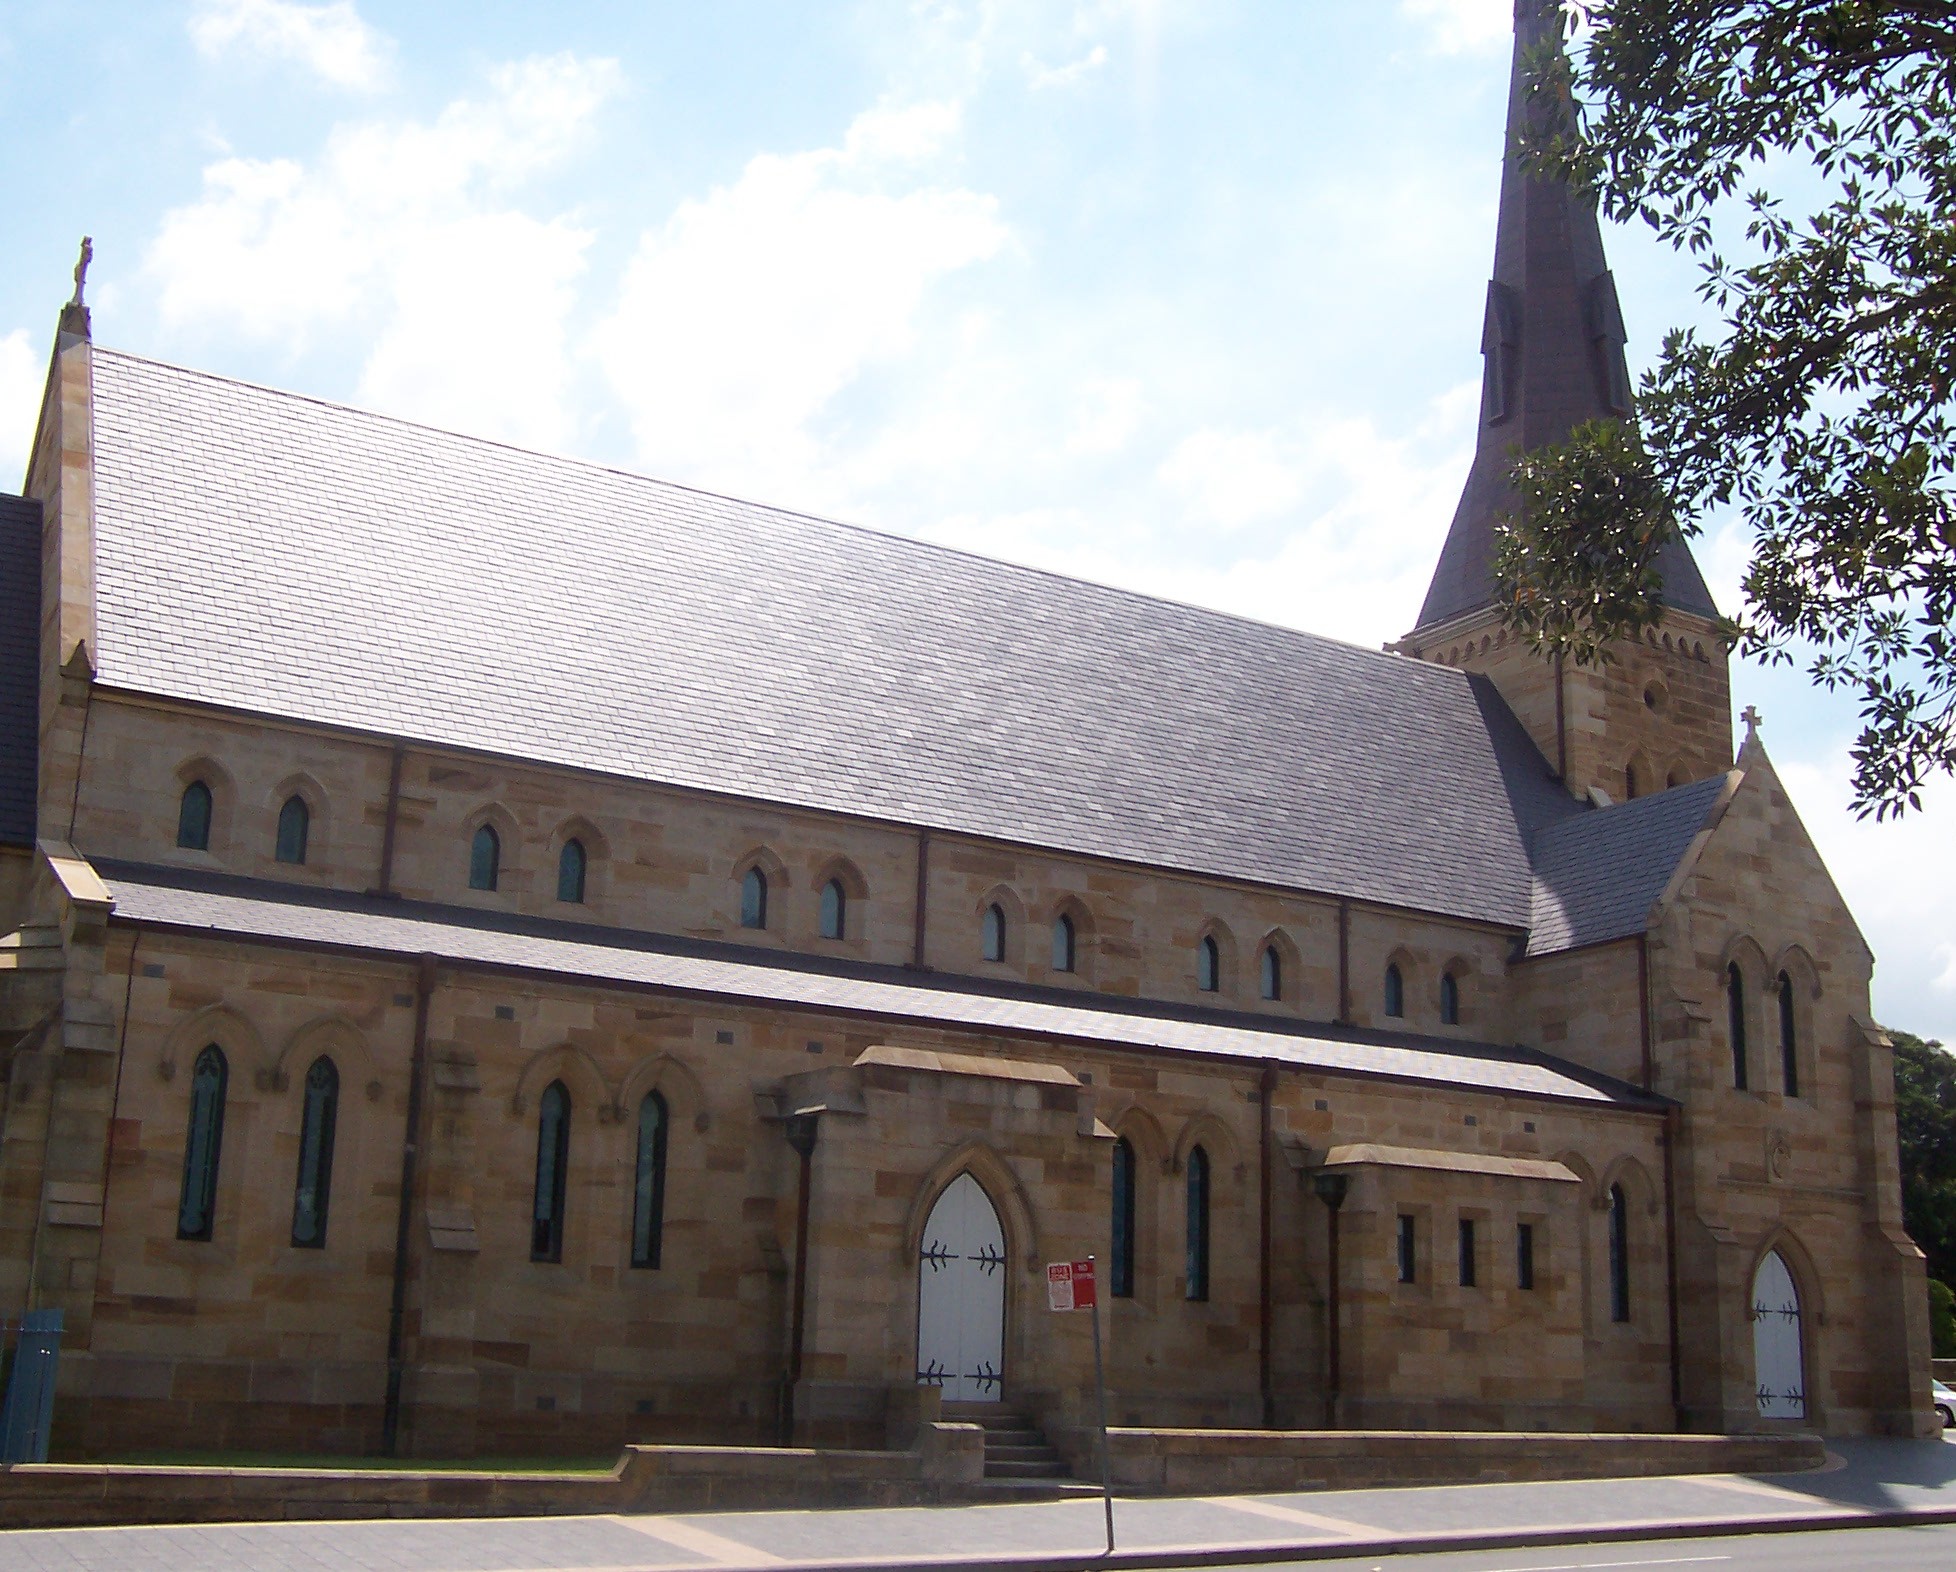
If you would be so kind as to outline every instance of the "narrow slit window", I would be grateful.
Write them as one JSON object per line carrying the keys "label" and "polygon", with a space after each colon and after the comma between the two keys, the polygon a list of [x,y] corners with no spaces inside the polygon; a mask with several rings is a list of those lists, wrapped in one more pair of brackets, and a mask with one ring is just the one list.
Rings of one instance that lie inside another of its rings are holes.
{"label": "narrow slit window", "polygon": [[1469,1288],[1477,1286],[1476,1221],[1471,1218],[1459,1218],[1458,1223],[1459,1279],[1460,1286]]}
{"label": "narrow slit window", "polygon": [[1631,1318],[1629,1239],[1629,1209],[1626,1195],[1620,1185],[1613,1185],[1609,1193],[1609,1266],[1611,1317],[1614,1322],[1627,1323]]}
{"label": "narrow slit window", "polygon": [[492,825],[486,823],[476,828],[471,843],[469,884],[471,889],[494,892],[498,887],[500,868],[500,838]]}
{"label": "narrow slit window", "polygon": [[206,1242],[212,1238],[229,1070],[225,1055],[215,1043],[201,1051],[194,1063],[190,1084],[191,1094],[179,1212],[178,1238]]}
{"label": "narrow slit window", "polygon": [[209,847],[213,809],[212,789],[202,780],[192,781],[184,790],[180,802],[177,844],[179,848],[207,851]]}
{"label": "narrow slit window", "polygon": [[1525,1222],[1517,1224],[1516,1245],[1516,1278],[1518,1290],[1531,1291],[1535,1288],[1535,1250],[1534,1225]]}
{"label": "narrow slit window", "polygon": [[1728,1030],[1732,1060],[1733,1085],[1736,1089],[1747,1090],[1749,1083],[1746,1032],[1746,1006],[1744,976],[1735,961],[1727,968]]}
{"label": "narrow slit window", "polygon": [[533,1204],[531,1254],[532,1261],[559,1262],[562,1257],[569,1139],[570,1097],[562,1081],[555,1081],[544,1091],[539,1103],[539,1128]]}
{"label": "narrow slit window", "polygon": [[1201,991],[1214,992],[1219,991],[1220,973],[1220,955],[1218,943],[1213,936],[1204,936],[1198,947],[1198,984]]}
{"label": "narrow slit window", "polygon": [[658,1269],[661,1259],[669,1119],[669,1107],[661,1094],[652,1091],[641,1102],[638,1121],[635,1175],[632,1264],[635,1268]]}
{"label": "narrow slit window", "polygon": [[1071,973],[1075,970],[1076,954],[1076,935],[1075,926],[1070,916],[1062,914],[1054,922],[1052,936],[1052,969],[1057,972]]}
{"label": "narrow slit window", "polygon": [[742,880],[740,921],[743,928],[765,930],[768,924],[768,881],[764,872],[758,867],[748,869]]}
{"label": "narrow slit window", "polygon": [[565,841],[560,851],[557,887],[557,899],[562,903],[582,904],[585,900],[588,859],[586,849],[581,840],[574,838]]}
{"label": "narrow slit window", "polygon": [[1282,984],[1282,958],[1273,944],[1262,949],[1260,963],[1260,992],[1263,999],[1269,1001],[1279,1000],[1283,997]]}
{"label": "narrow slit window", "polygon": [[1415,1216],[1409,1214],[1399,1214],[1396,1241],[1396,1261],[1398,1281],[1403,1284],[1413,1284],[1417,1278],[1417,1233]]}
{"label": "narrow slit window", "polygon": [[321,1249],[325,1245],[339,1092],[339,1076],[332,1058],[322,1055],[310,1065],[305,1082],[291,1237],[293,1247]]}
{"label": "narrow slit window", "polygon": [[1002,908],[995,903],[986,908],[981,921],[981,938],[983,958],[989,962],[1001,962],[1005,961],[1006,941],[1006,920]]}
{"label": "narrow slit window", "polygon": [[1783,972],[1779,975],[1777,995],[1784,1095],[1790,1098],[1800,1097],[1797,1051],[1794,986],[1789,974]]}
{"label": "narrow slit window", "polygon": [[1399,966],[1393,962],[1386,970],[1384,982],[1384,1014],[1390,1018],[1402,1018],[1404,1014],[1404,978]]}
{"label": "narrow slit window", "polygon": [[1443,973],[1440,982],[1440,1016],[1443,1024],[1458,1025],[1460,1020],[1460,990],[1458,978],[1452,973]]}
{"label": "narrow slit window", "polygon": [[277,826],[275,849],[276,862],[301,865],[307,861],[310,821],[310,808],[301,796],[295,794],[287,798],[280,810]]}
{"label": "narrow slit window", "polygon": [[846,893],[839,879],[832,879],[823,885],[820,897],[820,934],[824,939],[842,940],[846,933],[847,899]]}
{"label": "narrow slit window", "polygon": [[1121,1137],[1115,1143],[1112,1160],[1112,1205],[1110,1251],[1109,1292],[1114,1297],[1132,1297],[1134,1293],[1134,1257],[1136,1234],[1136,1166],[1134,1149],[1127,1138]]}
{"label": "narrow slit window", "polygon": [[1186,1233],[1185,1298],[1190,1301],[1206,1301],[1209,1297],[1210,1251],[1210,1164],[1205,1149],[1198,1145],[1190,1151],[1186,1166]]}

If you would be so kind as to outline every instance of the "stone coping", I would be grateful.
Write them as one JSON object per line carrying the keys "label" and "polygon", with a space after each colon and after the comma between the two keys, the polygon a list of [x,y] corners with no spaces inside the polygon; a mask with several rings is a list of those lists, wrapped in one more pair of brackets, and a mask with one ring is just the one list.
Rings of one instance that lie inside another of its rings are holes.
{"label": "stone coping", "polygon": [[1124,1494],[1176,1496],[1667,1475],[1792,1473],[1822,1468],[1827,1454],[1820,1436],[1802,1432],[1737,1436],[1685,1434],[1522,1432],[1190,1430],[1110,1428],[1109,1451],[1115,1489]]}
{"label": "stone coping", "polygon": [[1368,1166],[1398,1167],[1480,1174],[1554,1182],[1579,1183],[1578,1176],[1562,1163],[1553,1160],[1509,1158],[1484,1153],[1405,1147],[1374,1143],[1337,1145],[1326,1152],[1323,1167]]}

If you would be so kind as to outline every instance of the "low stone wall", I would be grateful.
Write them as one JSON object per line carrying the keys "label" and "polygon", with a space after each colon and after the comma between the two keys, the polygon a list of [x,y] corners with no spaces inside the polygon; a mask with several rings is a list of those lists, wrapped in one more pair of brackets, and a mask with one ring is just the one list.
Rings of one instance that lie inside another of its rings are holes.
{"label": "low stone wall", "polygon": [[395,1517],[526,1516],[833,1506],[881,1506],[938,1504],[971,1499],[983,1479],[983,1431],[975,1425],[937,1423],[920,1430],[917,1447],[905,1452],[726,1447],[632,1446],[608,1475],[475,1471],[253,1469],[99,1464],[26,1464],[0,1468],[0,1525],[7,1527]]}
{"label": "low stone wall", "polygon": [[1163,1430],[1109,1429],[1109,1447],[1115,1491],[1140,1495],[1196,1495],[1700,1473],[1784,1473],[1820,1467],[1826,1455],[1819,1436],[1797,1433],[1757,1436],[1369,1431]]}

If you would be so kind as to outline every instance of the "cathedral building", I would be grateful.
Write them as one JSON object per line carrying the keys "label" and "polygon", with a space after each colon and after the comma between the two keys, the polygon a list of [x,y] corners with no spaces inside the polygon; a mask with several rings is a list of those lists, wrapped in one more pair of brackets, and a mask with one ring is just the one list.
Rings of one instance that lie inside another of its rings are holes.
{"label": "cathedral building", "polygon": [[[1735,754],[1722,623],[1685,546],[1667,556],[1663,627],[1598,670],[1550,664],[1503,630],[1487,570],[1513,453],[1630,407],[1622,322],[1592,208],[1508,165],[1486,306],[1480,446],[1416,628],[1380,652],[174,367],[94,344],[81,292],[63,313],[23,496],[0,503],[0,1306],[63,1312],[57,1433],[72,1452],[183,1444],[453,1455],[599,1451],[629,1439],[899,1445],[924,1413],[1009,1410],[1065,1435],[1082,1424],[1093,1361],[1082,1320],[1046,1310],[1045,1263],[1098,1258],[1113,1422],[1143,1426],[1927,1432],[1922,1258],[1902,1231],[1889,1045],[1869,1018],[1870,953],[1749,724]],[[1523,0],[1520,45],[1551,25]]]}

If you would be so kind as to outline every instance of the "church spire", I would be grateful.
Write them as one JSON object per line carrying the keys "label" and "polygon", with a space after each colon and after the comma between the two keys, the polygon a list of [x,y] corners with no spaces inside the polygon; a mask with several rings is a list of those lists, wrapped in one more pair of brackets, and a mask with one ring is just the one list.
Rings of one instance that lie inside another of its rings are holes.
{"label": "church spire", "polygon": [[[1545,46],[1560,47],[1561,14],[1559,0],[1515,0],[1516,32],[1492,281],[1488,286],[1482,340],[1485,376],[1475,459],[1416,625],[1420,631],[1496,604],[1491,570],[1497,521],[1514,506],[1507,478],[1515,452],[1560,442],[1581,422],[1630,413],[1630,386],[1624,352],[1625,333],[1612,275],[1607,267],[1595,205],[1560,182],[1532,178],[1521,170],[1513,147],[1531,109],[1524,80],[1527,58]],[[1710,618],[1718,614],[1688,549],[1680,540],[1667,547],[1660,563],[1667,606]]]}

